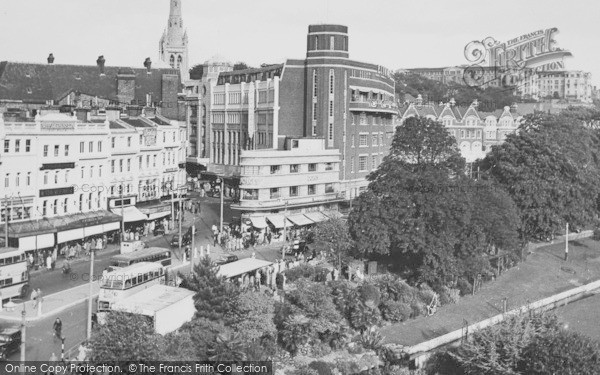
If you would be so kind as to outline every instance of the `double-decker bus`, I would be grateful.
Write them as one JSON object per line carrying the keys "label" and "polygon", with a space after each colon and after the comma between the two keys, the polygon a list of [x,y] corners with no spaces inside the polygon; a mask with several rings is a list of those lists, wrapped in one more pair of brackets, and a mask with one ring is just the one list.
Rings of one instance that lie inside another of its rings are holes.
{"label": "double-decker bus", "polygon": [[29,290],[29,277],[25,252],[15,248],[0,248],[0,299],[5,300],[16,297],[26,297]]}
{"label": "double-decker bus", "polygon": [[109,311],[113,302],[128,297],[153,285],[160,284],[165,284],[166,280],[165,270],[160,263],[140,262],[108,273],[101,279],[98,301],[98,312]]}
{"label": "double-decker bus", "polygon": [[151,247],[132,252],[113,256],[110,261],[110,265],[112,269],[115,269],[132,265],[136,263],[147,262],[160,263],[165,267],[171,265],[172,261],[171,256],[171,251],[168,249],[156,247]]}

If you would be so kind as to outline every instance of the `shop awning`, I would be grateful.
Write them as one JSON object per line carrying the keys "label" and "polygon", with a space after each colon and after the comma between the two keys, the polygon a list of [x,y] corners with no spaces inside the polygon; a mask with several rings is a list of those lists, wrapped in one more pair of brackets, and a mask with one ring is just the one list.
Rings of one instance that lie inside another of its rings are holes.
{"label": "shop awning", "polygon": [[342,218],[343,215],[338,211],[324,211],[323,213],[328,217],[331,219],[338,219]]}
{"label": "shop awning", "polygon": [[330,220],[329,219],[329,218],[319,211],[314,211],[316,212],[309,212],[304,214],[305,216],[311,220],[316,223],[326,221]]}
{"label": "shop awning", "polygon": [[148,214],[148,219],[146,220],[153,220],[162,218],[170,215],[172,213],[169,211],[165,211],[161,212],[156,212]]}
{"label": "shop awning", "polygon": [[261,229],[267,227],[267,224],[264,216],[260,216],[262,217],[250,217],[249,219],[251,222],[252,226],[255,226],[253,227]]}
{"label": "shop awning", "polygon": [[110,210],[117,215],[123,215],[125,222],[130,222],[143,221],[147,220],[147,216],[140,211],[140,210],[133,206],[127,206],[129,207],[118,208],[114,208]]}
{"label": "shop awning", "polygon": [[294,215],[291,215],[287,218],[297,226],[304,226],[314,224],[314,221],[311,220],[302,214],[298,214]]}
{"label": "shop awning", "polygon": [[[267,220],[277,229],[284,228],[284,219],[285,219],[283,215],[275,214],[267,216]],[[287,220],[287,226],[290,227],[294,224]]]}
{"label": "shop awning", "polygon": [[274,263],[267,261],[258,259],[250,258],[245,258],[240,260],[223,265],[219,267],[217,275],[222,276],[226,278],[230,278],[242,275],[271,265]]}

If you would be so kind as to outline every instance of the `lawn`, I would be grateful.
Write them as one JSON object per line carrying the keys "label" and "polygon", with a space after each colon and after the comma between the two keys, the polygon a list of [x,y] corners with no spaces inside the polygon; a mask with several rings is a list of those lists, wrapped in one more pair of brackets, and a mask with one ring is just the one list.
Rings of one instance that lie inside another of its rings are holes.
{"label": "lawn", "polygon": [[502,312],[502,300],[507,297],[509,309],[532,302],[595,280],[600,279],[600,243],[590,239],[569,241],[569,261],[564,261],[565,243],[559,243],[539,248],[529,254],[526,261],[507,271],[495,280],[484,285],[476,295],[462,297],[457,304],[440,307],[435,315],[430,317],[422,317],[382,328],[381,333],[386,343],[393,343],[410,346],[461,328],[467,323],[472,324],[498,314]]}

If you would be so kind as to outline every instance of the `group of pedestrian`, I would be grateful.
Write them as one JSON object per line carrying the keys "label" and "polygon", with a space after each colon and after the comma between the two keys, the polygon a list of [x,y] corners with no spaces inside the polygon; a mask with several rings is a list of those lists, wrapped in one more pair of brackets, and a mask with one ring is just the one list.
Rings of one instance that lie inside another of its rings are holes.
{"label": "group of pedestrian", "polygon": [[81,241],[68,242],[63,245],[60,250],[60,254],[64,256],[67,260],[71,260],[85,256],[90,256],[91,251],[98,251],[102,250],[106,248],[108,243],[108,237],[105,233],[101,236],[97,236],[89,237]]}

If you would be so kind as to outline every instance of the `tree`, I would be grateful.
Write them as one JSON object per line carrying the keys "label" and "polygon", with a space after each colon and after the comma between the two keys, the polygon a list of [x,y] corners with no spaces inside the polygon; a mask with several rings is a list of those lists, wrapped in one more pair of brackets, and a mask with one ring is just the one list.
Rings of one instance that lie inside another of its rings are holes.
{"label": "tree", "polygon": [[263,337],[276,337],[277,331],[274,321],[275,309],[274,300],[266,294],[252,291],[247,291],[238,295],[228,320],[231,322],[231,326],[234,331],[238,332],[245,341],[256,342]]}
{"label": "tree", "polygon": [[331,259],[337,266],[340,271],[341,267],[343,261],[349,258],[354,247],[354,242],[348,230],[346,223],[340,219],[332,219],[330,220],[318,223],[314,229],[314,235],[315,243],[320,246],[323,246]]}
{"label": "tree", "polygon": [[194,66],[189,70],[190,78],[191,79],[198,80],[202,79],[203,74],[204,70],[204,65],[202,64],[198,64]]}
{"label": "tree", "polygon": [[230,332],[229,328],[225,326],[221,322],[213,321],[203,318],[195,318],[183,325],[175,332],[170,333],[165,336],[165,353],[168,359],[177,361],[198,360],[208,360],[210,356],[214,354],[214,350],[217,340],[217,336],[221,334]]}
{"label": "tree", "polygon": [[105,323],[93,332],[89,346],[91,350],[90,361],[95,362],[116,362],[126,360],[133,360],[142,362],[147,361],[155,361],[162,358],[163,350],[163,341],[162,337],[154,332],[154,327],[150,320],[146,316],[115,311],[108,312]]}
{"label": "tree", "polygon": [[598,342],[588,337],[575,332],[561,330],[538,336],[525,350],[519,367],[523,374],[539,375],[548,374],[575,375],[589,375],[598,374],[600,367],[600,346]]}
{"label": "tree", "polygon": [[240,61],[234,64],[233,69],[234,71],[241,70],[252,69],[245,63]]}
{"label": "tree", "polygon": [[184,277],[181,286],[196,292],[194,298],[196,309],[196,318],[205,318],[216,321],[224,321],[228,313],[232,310],[240,291],[235,285],[226,281],[224,277],[218,275],[218,269],[207,255],[195,266],[192,276]]}
{"label": "tree", "polygon": [[564,115],[553,115],[538,113],[528,116],[516,134],[509,135],[502,145],[494,146],[492,150],[480,164],[480,168],[490,175],[493,180],[507,191],[516,205],[521,221],[519,231],[523,240],[534,238],[546,240],[554,237],[557,232],[562,232],[565,224],[569,223],[572,228],[581,228],[590,223],[597,213],[596,201],[599,193],[599,132],[589,128],[581,118],[587,116],[580,112],[567,111]]}

